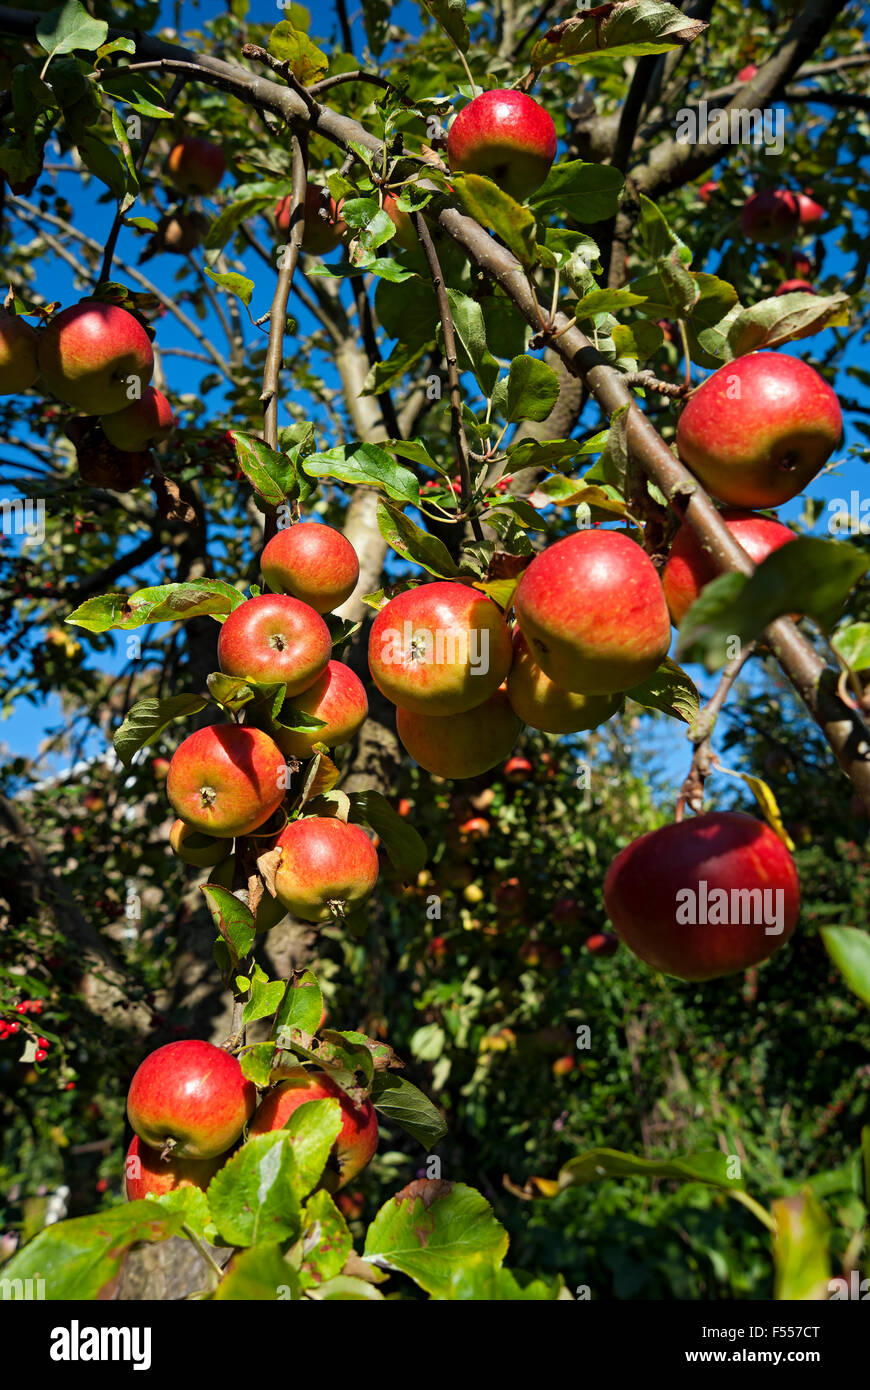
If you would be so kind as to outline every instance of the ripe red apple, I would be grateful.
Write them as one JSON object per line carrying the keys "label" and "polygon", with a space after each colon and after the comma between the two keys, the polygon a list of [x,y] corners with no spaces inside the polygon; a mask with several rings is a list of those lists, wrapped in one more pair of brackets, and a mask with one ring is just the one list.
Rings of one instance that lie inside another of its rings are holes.
{"label": "ripe red apple", "polygon": [[28,390],[34,385],[39,371],[37,358],[38,336],[34,328],[22,317],[0,310],[0,395],[17,394]]}
{"label": "ripe red apple", "polygon": [[804,253],[800,252],[794,252],[790,258],[790,266],[796,277],[807,278],[813,274],[815,270],[814,262]]}
{"label": "ripe red apple", "polygon": [[425,770],[441,778],[458,779],[474,777],[493,768],[508,756],[522,728],[521,722],[515,714],[504,691],[498,690],[481,705],[445,720],[440,716],[432,716],[398,707],[396,725],[400,742],[415,762]]}
{"label": "ripe red apple", "polygon": [[169,252],[182,255],[194,249],[200,242],[208,226],[207,221],[200,213],[190,212],[163,216],[159,221],[156,233],[152,236],[146,252],[139,260],[143,260],[158,252]]}
{"label": "ripe red apple", "polygon": [[605,907],[620,937],[634,953],[653,968],[687,981],[701,981],[739,971],[769,958],[792,935],[799,912],[799,884],[794,862],[780,839],[767,825],[739,812],[707,813],[645,834],[622,850],[609,867],[604,886]]}
{"label": "ripe red apple", "polygon": [[135,1072],[127,1097],[128,1119],[136,1134],[149,1146],[161,1152],[169,1139],[174,1141],[173,1158],[210,1159],[223,1154],[236,1142],[254,1111],[257,1090],[243,1075],[238,1059],[207,1041],[190,1039],[167,1044],[148,1055]]}
{"label": "ripe red apple", "polygon": [[149,1194],[159,1198],[182,1187],[197,1187],[205,1191],[214,1174],[222,1167],[226,1156],[222,1154],[209,1160],[172,1158],[161,1160],[160,1152],[151,1148],[135,1134],[127,1152],[125,1163],[125,1187],[127,1199],[131,1201],[144,1200]]}
{"label": "ripe red apple", "polygon": [[811,226],[825,218],[825,208],[806,193],[799,193],[795,195],[799,211],[800,226]]}
{"label": "ripe red apple", "polygon": [[150,448],[168,438],[175,426],[176,421],[171,407],[165,396],[150,385],[143,392],[141,398],[132,401],[123,409],[101,419],[100,423],[106,437],[115,448],[125,452],[139,452]]}
{"label": "ripe red apple", "polygon": [[313,1101],[337,1098],[341,1108],[341,1128],[330,1155],[329,1165],[321,1182],[329,1191],[336,1191],[347,1184],[369,1163],[377,1148],[378,1128],[375,1110],[368,1098],[359,1105],[324,1072],[307,1073],[299,1068],[280,1081],[263,1099],[251,1123],[249,1135],[265,1134],[284,1127],[292,1114],[303,1104]]}
{"label": "ripe red apple", "polygon": [[698,191],[698,195],[701,201],[708,204],[714,194],[718,191],[720,185],[717,180],[709,180],[700,185]]}
{"label": "ripe red apple", "polygon": [[750,63],[738,71],[736,81],[746,83],[750,81],[757,75],[758,69],[757,65]]}
{"label": "ripe red apple", "polygon": [[181,820],[177,819],[171,828],[169,837],[171,847],[177,856],[185,863],[199,867],[214,867],[229,855],[230,845],[226,838],[219,838],[205,834]]}
{"label": "ripe red apple", "polygon": [[290,595],[307,604],[319,613],[329,613],[350,597],[359,579],[359,561],[353,546],[340,531],[324,524],[305,522],[283,528],[268,542],[261,557],[261,570],[266,584],[277,593]]}
{"label": "ripe red apple", "polygon": [[288,698],[306,691],[326,670],[332,646],[329,630],[321,616],[306,604],[290,596],[270,594],[253,597],[237,607],[224,621],[218,641],[218,657],[221,671],[227,674],[251,679],[262,684],[276,682],[285,683]]}
{"label": "ripe red apple", "polygon": [[294,915],[306,921],[321,923],[331,920],[334,916],[352,912],[366,900],[373,890],[378,878],[378,854],[372,842],[359,826],[346,823],[336,818],[311,816],[291,822],[278,837],[274,845],[283,852],[275,877],[275,886],[278,897]]}
{"label": "ripe red apple", "polygon": [[508,672],[512,656],[510,635],[499,607],[477,589],[457,582],[437,581],[401,593],[380,609],[373,623],[369,643],[369,668],[377,688],[404,711],[427,716],[460,715],[482,704],[498,689]]}
{"label": "ripe red apple", "polygon": [[472,840],[479,840],[488,836],[490,829],[490,822],[483,817],[471,817],[460,825],[459,830],[461,834]]}
{"label": "ripe red apple", "polygon": [[817,372],[801,360],[779,353],[757,352],[740,358],[718,369],[692,394],[680,417],[676,436],[680,455],[713,496],[726,503],[747,508],[769,508],[778,506],[800,493],[820,470],[838,444],[842,434],[842,418],[837,396]]}
{"label": "ripe red apple", "polygon": [[605,932],[591,934],[586,940],[585,945],[590,954],[607,958],[615,955],[619,948],[619,940],[614,934]]}
{"label": "ripe red apple", "polygon": [[605,695],[585,695],[566,690],[555,684],[537,663],[521,630],[517,628],[513,635],[514,660],[507,680],[507,692],[515,713],[530,727],[550,733],[565,734],[597,727],[611,717],[622,705],[621,693]]}
{"label": "ripe red apple", "polygon": [[296,731],[285,728],[271,720],[265,728],[286,757],[306,759],[312,756],[314,743],[322,743],[331,748],[351,742],[368,714],[368,702],[364,686],[354,672],[341,662],[330,660],[323,674],[305,691],[288,702],[293,709],[324,721],[322,726],[305,731]]}
{"label": "ripe red apple", "polygon": [[741,230],[747,239],[756,243],[769,244],[791,238],[796,232],[800,223],[800,211],[796,195],[786,190],[765,189],[750,196],[743,205],[740,215]]}
{"label": "ripe red apple", "polygon": [[405,250],[413,250],[420,244],[410,214],[399,208],[395,195],[388,193],[384,195],[383,210],[390,218],[396,229],[394,241]]}
{"label": "ripe red apple", "polygon": [[[677,531],[662,577],[664,591],[673,622],[678,627],[703,588],[716,576],[717,571],[697,534],[687,521]],[[769,554],[796,538],[795,533],[780,523],[751,511],[737,508],[725,508],[721,514],[729,530],[755,563],[760,564]]]}
{"label": "ripe red apple", "polygon": [[564,690],[591,695],[603,695],[626,690],[648,677],[666,656],[670,640],[670,622],[662,587],[653,563],[638,544],[619,532],[592,529],[578,531],[538,554],[522,575],[513,600],[519,625],[533,656],[548,677]]}
{"label": "ripe red apple", "polygon": [[286,761],[268,734],[256,729],[237,725],[214,725],[198,730],[186,738],[173,755],[167,780],[167,796],[177,815],[191,827],[221,839],[249,834],[263,824],[280,806],[286,791]]}
{"label": "ripe red apple", "polygon": [[[305,223],[301,248],[310,254],[326,255],[336,247],[347,232],[347,225],[340,216],[343,199],[336,203],[325,187],[309,182],[306,189],[305,206]],[[287,195],[276,203],[274,213],[278,230],[285,234],[290,230],[290,220],[293,206],[292,195]]]}
{"label": "ripe red apple", "polygon": [[555,157],[557,148],[556,130],[551,117],[535,100],[519,90],[496,89],[482,93],[461,110],[451,124],[447,142],[447,156],[451,170],[480,174],[490,178],[512,197],[521,201],[530,196],[545,180]]}
{"label": "ripe red apple", "polygon": [[789,293],[798,292],[804,292],[816,295],[817,291],[810,282],[798,279],[791,279],[783,282],[775,292],[775,296],[781,296]]}
{"label": "ripe red apple", "polygon": [[532,778],[534,770],[532,763],[527,759],[521,756],[516,756],[509,759],[505,765],[504,776],[507,781],[518,785],[526,782]]}
{"label": "ripe red apple", "polygon": [[199,194],[208,195],[217,188],[225,172],[225,160],[222,150],[210,141],[197,137],[186,137],[172,147],[167,160],[167,170],[170,180],[179,191],[186,195]]}
{"label": "ripe red apple", "polygon": [[136,377],[141,394],[150,381],[154,363],[151,341],[139,320],[121,307],[91,300],[86,300],[65,310],[53,318],[41,336],[38,351],[39,368],[46,386],[53,395],[89,415],[108,415],[125,408],[132,402],[128,392],[129,378]]}

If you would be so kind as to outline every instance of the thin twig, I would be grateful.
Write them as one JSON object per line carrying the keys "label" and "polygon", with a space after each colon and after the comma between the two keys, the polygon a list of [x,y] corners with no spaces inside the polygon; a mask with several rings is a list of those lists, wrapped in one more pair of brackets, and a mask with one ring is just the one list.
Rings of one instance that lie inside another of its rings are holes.
{"label": "thin twig", "polygon": [[693,755],[689,771],[680,789],[675,810],[675,821],[681,821],[686,803],[696,814],[703,809],[704,785],[716,761],[711,742],[712,734],[724,703],[743,667],[756,650],[756,643],[750,642],[724,667],[715,692],[705,707],[694,720],[688,735],[693,745]]}

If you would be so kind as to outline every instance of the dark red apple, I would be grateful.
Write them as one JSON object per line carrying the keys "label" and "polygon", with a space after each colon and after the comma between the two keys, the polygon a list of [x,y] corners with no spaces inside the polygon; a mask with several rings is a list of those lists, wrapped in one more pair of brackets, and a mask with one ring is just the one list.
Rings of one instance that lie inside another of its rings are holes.
{"label": "dark red apple", "polygon": [[178,190],[185,194],[210,194],[220,183],[225,171],[225,160],[222,150],[210,141],[197,137],[187,137],[178,142],[170,151],[167,161],[167,170],[171,181]]}
{"label": "dark red apple", "polygon": [[125,1192],[129,1201],[143,1200],[149,1195],[160,1197],[184,1187],[197,1187],[205,1191],[214,1174],[224,1165],[226,1154],[208,1160],[175,1158],[162,1159],[159,1151],[151,1148],[140,1139],[138,1135],[134,1135],[127,1152],[125,1163]]}
{"label": "dark red apple", "polygon": [[813,294],[818,293],[813,285],[807,281],[798,279],[791,279],[783,282],[778,288],[775,293],[776,296],[781,296],[789,293],[798,292],[803,292]]}
{"label": "dark red apple", "polygon": [[744,204],[740,214],[740,223],[744,236],[749,240],[757,243],[770,244],[791,238],[796,232],[800,223],[800,211],[796,195],[786,190],[765,189],[750,196]]}

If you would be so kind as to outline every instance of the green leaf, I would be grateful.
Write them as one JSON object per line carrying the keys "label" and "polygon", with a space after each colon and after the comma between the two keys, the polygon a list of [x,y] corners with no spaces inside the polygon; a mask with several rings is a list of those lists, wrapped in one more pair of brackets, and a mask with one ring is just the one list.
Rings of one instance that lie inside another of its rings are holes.
{"label": "green leaf", "polygon": [[425,7],[459,50],[464,53],[468,51],[470,39],[467,21],[465,0],[421,0]]}
{"label": "green leaf", "polygon": [[426,845],[415,828],[399,815],[381,793],[372,789],[350,794],[351,811],[350,821],[368,825],[380,838],[397,873],[406,881],[416,877],[425,864],[427,856]]}
{"label": "green leaf", "polygon": [[489,397],[492,393],[500,371],[499,364],[487,348],[484,319],[481,307],[476,301],[461,292],[448,289],[447,295],[456,334],[460,371],[472,371],[485,396]]}
{"label": "green leaf", "polygon": [[86,167],[102,182],[106,184],[116,199],[121,200],[127,192],[128,182],[128,173],[124,162],[100,139],[95,135],[85,134],[78,141],[79,152]]}
{"label": "green leaf", "polygon": [[105,21],[92,18],[79,0],[66,0],[65,4],[48,12],[39,19],[36,28],[36,39],[40,46],[50,57],[75,51],[94,52],[105,42],[108,32],[108,25]]}
{"label": "green leaf", "polygon": [[303,1297],[298,1273],[283,1255],[281,1242],[265,1242],[234,1254],[213,1296],[214,1301],[251,1301],[264,1302],[294,1300]]}
{"label": "green leaf", "polygon": [[219,250],[224,246],[250,216],[274,203],[274,195],[271,197],[246,199],[232,202],[222,210],[218,217],[211,222],[203,244],[205,250]]}
{"label": "green leaf", "polygon": [[530,59],[531,70],[535,73],[556,62],[580,64],[603,55],[620,60],[630,57],[659,54],[688,44],[709,26],[704,22],[689,18],[672,5],[658,0],[626,0],[626,2],[604,5],[564,21],[548,31],[534,45]]}
{"label": "green leaf", "polygon": [[836,631],[830,644],[852,672],[858,672],[870,669],[870,622],[856,622],[845,625]]}
{"label": "green leaf", "polygon": [[362,9],[364,26],[368,43],[373,55],[377,58],[383,50],[388,34],[392,5],[391,0],[362,0]]}
{"label": "green leaf", "polygon": [[404,1078],[391,1071],[377,1071],[372,1082],[371,1101],[377,1111],[402,1128],[429,1151],[446,1135],[447,1126],[438,1110],[425,1094]]}
{"label": "green leaf", "polygon": [[277,1011],[272,1033],[280,1047],[280,1034],[283,1029],[297,1029],[312,1035],[317,1032],[323,1012],[323,998],[319,984],[314,974],[309,970],[294,974],[287,983],[284,997]]}
{"label": "green leaf", "polygon": [[285,984],[283,980],[270,981],[265,973],[259,966],[255,964],[251,981],[250,992],[251,996],[244,1006],[242,1014],[242,1023],[246,1025],[262,1018],[270,1016],[277,1010],[283,999],[285,991]]}
{"label": "green leaf", "polygon": [[[693,277],[700,293],[697,301],[692,309],[687,323],[691,360],[701,366],[709,368],[719,367],[722,350],[728,331],[727,326],[721,336],[716,334],[717,327],[733,313],[739,310],[737,291],[731,284],[715,276],[702,272],[693,272]],[[712,350],[718,346],[718,352]]]}
{"label": "green leaf", "polygon": [[820,934],[829,955],[843,976],[847,985],[865,1005],[870,1006],[870,933],[854,927],[823,927]]}
{"label": "green leaf", "polygon": [[455,191],[468,214],[484,226],[490,227],[524,266],[531,267],[536,263],[536,226],[534,214],[504,191],[492,180],[477,174],[453,174],[452,181]]}
{"label": "green leaf", "polygon": [[644,707],[659,710],[688,724],[692,723],[700,711],[700,696],[695,684],[684,670],[670,658],[666,658],[657,670],[645,682],[625,692],[627,696]]}
{"label": "green leaf", "polygon": [[802,292],[794,292],[763,300],[751,307],[742,310],[731,323],[728,335],[728,347],[735,358],[754,351],[771,349],[788,342],[811,336],[828,327],[848,325],[850,297],[842,293],[825,296]]}
{"label": "green leaf", "polygon": [[477,1261],[457,1268],[452,1279],[449,1293],[437,1296],[440,1300],[463,1301],[555,1301],[565,1296],[564,1280],[558,1275],[550,1285],[539,1278],[506,1269],[483,1257]]}
{"label": "green leaf", "polygon": [[[153,1202],[137,1201],[96,1214],[63,1221],[46,1227],[3,1266],[4,1280],[44,1280],[44,1297],[49,1301],[90,1301],[109,1296],[127,1250],[136,1243],[161,1241],[180,1233],[184,1213],[165,1214]],[[39,1285],[34,1285],[34,1297],[40,1297]]]}
{"label": "green leaf", "polygon": [[298,1173],[292,1138],[286,1130],[280,1130],[249,1138],[243,1146],[215,1175],[208,1188],[208,1198],[214,1221],[222,1237],[231,1245],[244,1246],[297,1238],[301,1227],[299,1198],[297,1193]]}
{"label": "green leaf", "polygon": [[384,449],[375,444],[357,442],[346,445],[342,445],[322,453],[308,455],[302,462],[302,469],[312,477],[334,477],[348,483],[382,488],[393,500],[412,505],[419,505],[419,486],[414,474],[396,463]]}
{"label": "green leaf", "polygon": [[604,1177],[617,1178],[640,1176],[653,1179],[683,1182],[700,1182],[728,1192],[745,1191],[745,1182],[742,1176],[729,1177],[730,1157],[720,1152],[702,1152],[675,1159],[646,1159],[613,1149],[597,1148],[570,1159],[560,1170],[555,1188],[560,1191],[572,1186],[597,1181]]}
{"label": "green leaf", "polygon": [[460,575],[460,571],[443,542],[438,538],[421,529],[398,509],[384,502],[379,502],[377,510],[377,523],[381,534],[390,546],[403,558],[417,564],[438,577],[455,578]]}
{"label": "green leaf", "polygon": [[267,46],[271,54],[281,61],[288,63],[293,74],[303,86],[308,86],[325,76],[329,66],[329,59],[305,34],[296,29],[289,20],[282,20],[272,30],[269,36]]}
{"label": "green leaf", "polygon": [[480,1193],[465,1185],[436,1180],[421,1179],[413,1182],[386,1203],[378,1212],[367,1233],[363,1258],[379,1265],[400,1270],[433,1296],[447,1296],[458,1271],[483,1259],[499,1264],[508,1249],[508,1234],[495,1218],[489,1204]]}
{"label": "green leaf", "polygon": [[507,380],[505,417],[508,423],[515,423],[526,420],[539,422],[545,420],[550,414],[559,396],[560,384],[558,374],[543,361],[526,354],[522,354],[512,360]]}
{"label": "green leaf", "polygon": [[337,1098],[331,1098],[307,1101],[295,1108],[283,1128],[289,1135],[296,1161],[297,1173],[294,1182],[296,1191],[300,1199],[305,1197],[320,1180],[328,1159],[342,1127],[343,1119],[340,1102]]}
{"label": "green leaf", "polygon": [[625,180],[620,171],[610,166],[575,160],[556,164],[551,169],[545,181],[528,200],[535,211],[545,214],[552,213],[573,218],[585,224],[600,222],[610,218],[616,214]]}
{"label": "green leaf", "polygon": [[239,274],[231,272],[218,274],[205,266],[204,272],[216,285],[239,298],[245,306],[249,307],[255,285],[253,281]]}
{"label": "green leaf", "polygon": [[115,629],[130,630],[152,623],[164,621],[186,621],[192,618],[207,615],[225,617],[244,601],[244,596],[229,584],[213,580],[198,580],[190,582],[149,587],[136,591],[133,595],[111,594],[88,599],[66,619],[68,623],[97,633]]}
{"label": "green leaf", "polygon": [[145,699],[134,704],[115,733],[113,743],[116,752],[124,766],[130,767],[135,753],[152,740],[175,719],[196,714],[207,706],[208,701],[195,694],[183,694],[162,699]]}
{"label": "green leaf", "polygon": [[270,507],[278,507],[288,495],[287,487],[295,483],[295,466],[286,456],[272,449],[255,435],[239,431],[230,431],[230,436],[234,444],[240,469],[254,488]]}
{"label": "green leaf", "polygon": [[830,1222],[817,1197],[807,1186],[796,1196],[779,1199],[771,1203],[771,1213],[776,1223],[772,1246],[774,1273],[774,1299],[782,1301],[828,1300],[831,1284],[831,1267],[829,1250]]}
{"label": "green leaf", "polygon": [[256,935],[253,915],[247,906],[229,890],[217,884],[208,884],[201,887],[209,911],[216,928],[229,949],[233,966],[250,952]]}
{"label": "green leaf", "polygon": [[[336,1206],[332,1197],[326,1190],[320,1190],[312,1195],[303,1209],[303,1238],[306,1251],[304,1269],[309,1276],[313,1276],[319,1284],[340,1275],[353,1248],[353,1242],[344,1218]],[[316,1233],[316,1243],[311,1243]]]}
{"label": "green leaf", "polygon": [[404,378],[419,361],[425,349],[424,345],[409,345],[398,341],[388,357],[381,361],[372,363],[360,395],[364,396],[377,395],[389,390]]}
{"label": "green leaf", "polygon": [[622,288],[617,290],[603,289],[591,290],[571,306],[573,315],[582,320],[591,319],[602,313],[619,313],[630,307],[643,303],[643,297],[628,289]]}

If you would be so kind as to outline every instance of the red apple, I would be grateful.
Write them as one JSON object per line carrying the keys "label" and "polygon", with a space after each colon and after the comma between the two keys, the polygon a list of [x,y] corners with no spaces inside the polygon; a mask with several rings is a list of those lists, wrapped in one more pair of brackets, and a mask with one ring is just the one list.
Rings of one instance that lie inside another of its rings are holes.
{"label": "red apple", "polygon": [[168,438],[175,426],[176,421],[171,407],[165,396],[150,385],[143,392],[141,398],[132,401],[123,409],[101,419],[100,423],[106,437],[115,448],[125,452],[140,452],[150,448]]}
{"label": "red apple", "polygon": [[208,1160],[172,1158],[163,1161],[158,1150],[150,1148],[135,1134],[127,1152],[125,1163],[125,1187],[127,1199],[131,1201],[143,1200],[149,1195],[160,1197],[184,1187],[197,1187],[205,1191],[214,1174],[224,1165],[225,1154]]}
{"label": "red apple", "polygon": [[378,876],[378,854],[372,842],[359,826],[346,823],[336,818],[309,816],[290,823],[274,843],[283,852],[274,880],[278,897],[294,915],[306,921],[321,923],[354,910],[366,900],[374,889]]}
{"label": "red apple", "polygon": [[800,359],[778,353],[758,352],[739,358],[717,370],[691,395],[677,425],[678,453],[715,498],[738,507],[765,508],[777,507],[803,491],[837,447],[842,434],[842,416],[836,395],[818,373]]}
{"label": "red apple", "polygon": [[[305,223],[301,248],[310,254],[326,255],[336,247],[347,232],[347,225],[340,216],[343,199],[336,203],[325,188],[317,184],[308,182],[305,200]],[[292,195],[287,195],[276,203],[274,213],[278,230],[285,234],[289,232],[293,206]]]}
{"label": "red apple", "polygon": [[41,335],[38,352],[39,368],[46,386],[52,394],[86,414],[107,415],[125,408],[132,402],[128,390],[134,377],[141,393],[151,380],[154,362],[151,341],[140,321],[121,307],[86,299],[55,316]]}
{"label": "red apple", "polygon": [[800,252],[794,252],[790,258],[790,266],[796,277],[807,278],[811,276],[815,270],[814,262],[804,253]]}
{"label": "red apple", "polygon": [[799,211],[800,226],[811,226],[825,218],[825,208],[806,193],[799,193],[795,195]]}
{"label": "red apple", "polygon": [[247,677],[260,684],[285,683],[287,698],[300,694],[314,684],[327,668],[332,648],[330,633],[322,617],[306,604],[290,596],[270,594],[253,597],[237,607],[224,621],[218,641],[218,657],[221,671],[229,675]]}
{"label": "red apple", "polygon": [[754,64],[749,64],[738,71],[736,80],[739,82],[747,83],[753,79],[757,74],[759,68]]}
{"label": "red apple", "polygon": [[225,172],[225,159],[221,149],[209,141],[198,137],[186,137],[171,148],[167,161],[167,170],[170,180],[179,191],[187,195],[196,194],[208,195],[217,188]]}
{"label": "red apple", "polygon": [[518,785],[526,782],[532,778],[534,770],[531,761],[518,755],[508,760],[504,768],[504,776],[507,781]]}
{"label": "red apple", "polygon": [[372,677],[380,692],[405,711],[428,716],[460,715],[483,703],[502,683],[511,665],[511,638],[500,609],[478,589],[457,582],[437,581],[401,593],[380,609],[373,623],[369,643],[369,664]]}
{"label": "red apple", "polygon": [[619,950],[619,939],[611,933],[605,932],[591,934],[586,940],[585,945],[590,954],[607,958],[613,956]]}
{"label": "red apple", "polygon": [[620,937],[638,957],[657,970],[687,981],[702,981],[739,971],[769,958],[792,935],[799,912],[799,883],[793,859],[772,829],[752,817],[735,812],[707,813],[645,834],[622,850],[609,867],[604,888],[605,907]]}
{"label": "red apple", "polygon": [[150,240],[147,251],[139,260],[143,260],[158,252],[169,252],[182,255],[194,249],[200,242],[207,229],[208,223],[201,213],[190,212],[164,216],[160,219],[156,232]]}
{"label": "red apple", "polygon": [[410,214],[399,208],[396,196],[388,193],[384,195],[383,210],[393,222],[396,229],[394,240],[401,248],[408,250],[413,250],[420,244]]}
{"label": "red apple", "polygon": [[566,1075],[573,1071],[575,1064],[575,1059],[569,1055],[565,1055],[555,1060],[552,1065],[552,1073],[558,1078]]}
{"label": "red apple", "polygon": [[174,1141],[172,1158],[209,1159],[222,1155],[236,1142],[254,1111],[257,1090],[243,1075],[238,1059],[207,1041],[190,1039],[168,1044],[151,1053],[141,1064],[134,1075],[127,1097],[127,1111],[130,1124],[141,1140],[160,1153],[169,1140]]}
{"label": "red apple", "polygon": [[795,292],[803,292],[813,294],[818,292],[812,284],[804,280],[796,279],[791,279],[783,282],[776,291],[774,295],[779,296]]}
{"label": "red apple", "polygon": [[446,145],[450,170],[479,174],[490,178],[512,197],[521,201],[530,196],[545,180],[558,150],[556,132],[552,119],[542,106],[521,91],[496,89],[482,93],[461,110],[451,124]]}
{"label": "red apple", "polygon": [[[323,674],[305,691],[287,703],[292,709],[325,721],[320,727],[302,731],[283,728],[280,723],[270,720],[265,729],[286,756],[304,760],[312,756],[314,743],[321,743],[333,748],[351,742],[368,715],[368,700],[363,684],[352,670],[341,662],[330,660]],[[289,710],[279,715],[279,719],[291,720]]]}
{"label": "red apple", "polygon": [[490,822],[483,817],[471,817],[459,826],[460,833],[470,839],[475,840],[479,840],[488,836],[490,829]]}
{"label": "red apple", "polygon": [[340,531],[323,524],[306,522],[292,525],[279,530],[266,546],[261,557],[261,570],[266,584],[277,593],[290,595],[308,605],[319,613],[331,612],[351,596],[359,578],[359,561],[353,546]]}
{"label": "red apple", "polygon": [[[717,570],[697,534],[687,521],[677,531],[662,577],[664,591],[673,622],[678,627],[703,588],[717,575]],[[721,514],[729,530],[755,563],[760,564],[769,554],[796,538],[795,533],[780,523],[751,511],[737,508],[725,508]]]}
{"label": "red apple", "polygon": [[494,897],[495,905],[498,912],[505,917],[519,916],[525,905],[527,897],[526,890],[518,878],[512,877],[503,881],[496,886]]}
{"label": "red apple", "polygon": [[0,395],[17,394],[28,390],[34,385],[39,371],[37,357],[39,339],[35,329],[23,318],[0,310]]}
{"label": "red apple", "polygon": [[230,838],[249,834],[263,824],[281,806],[286,790],[286,761],[270,737],[260,730],[238,725],[215,725],[198,730],[185,739],[173,755],[167,780],[167,796],[176,814],[191,827],[220,838]]}
{"label": "red apple", "polygon": [[553,921],[559,925],[574,926],[583,916],[583,909],[572,897],[565,895],[556,899],[551,908],[551,916]]}
{"label": "red apple", "polygon": [[348,1183],[369,1163],[377,1148],[378,1126],[375,1110],[368,1098],[358,1104],[324,1072],[305,1073],[301,1068],[279,1082],[263,1099],[252,1121],[249,1132],[252,1136],[271,1132],[284,1127],[297,1108],[307,1102],[337,1098],[341,1108],[341,1128],[330,1155],[329,1166],[321,1182],[329,1191],[336,1191]]}
{"label": "red apple", "polygon": [[765,189],[750,196],[741,208],[740,221],[741,229],[746,239],[757,243],[768,244],[791,238],[796,232],[800,223],[800,211],[796,195],[786,190]]}
{"label": "red apple", "polygon": [[666,656],[670,640],[670,621],[659,577],[651,560],[637,543],[618,531],[580,530],[540,552],[523,573],[513,599],[519,625],[533,656],[548,677],[564,690],[593,696],[624,691],[648,678]]}
{"label": "red apple", "polygon": [[714,194],[718,191],[720,185],[718,181],[708,180],[701,185],[698,190],[698,195],[701,201],[708,204]]}
{"label": "red apple", "polygon": [[199,867],[214,867],[229,855],[230,845],[227,839],[208,835],[181,820],[177,819],[171,828],[169,837],[171,847],[176,855],[185,863]]}
{"label": "red apple", "polygon": [[441,778],[458,779],[474,777],[493,768],[508,756],[522,728],[521,722],[512,710],[506,693],[499,689],[481,705],[445,720],[440,716],[422,714],[402,708],[397,709],[396,727],[400,741],[415,762],[425,770]]}
{"label": "red apple", "polygon": [[565,734],[597,727],[611,717],[622,705],[622,695],[618,693],[606,695],[585,695],[567,690],[555,684],[537,663],[522,632],[517,627],[513,636],[514,661],[507,682],[507,691],[514,712],[530,727],[550,733]]}

